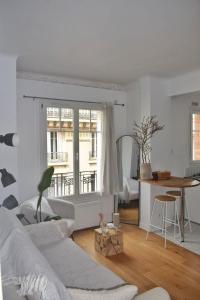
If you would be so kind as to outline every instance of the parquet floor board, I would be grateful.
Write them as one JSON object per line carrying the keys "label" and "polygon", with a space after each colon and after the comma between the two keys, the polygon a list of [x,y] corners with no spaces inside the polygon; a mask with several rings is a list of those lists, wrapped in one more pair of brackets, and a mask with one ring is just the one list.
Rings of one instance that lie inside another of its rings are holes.
{"label": "parquet floor board", "polygon": [[124,252],[116,256],[109,257],[105,257],[95,251],[94,246],[94,233],[93,229],[88,229],[75,232],[75,242],[82,248],[96,261],[102,264],[117,274],[126,281],[134,284],[138,286],[140,292],[143,292],[149,289],[160,285],[170,293],[172,300],[200,300],[200,256],[170,242],[167,242],[167,249],[163,248],[164,242],[160,236],[151,233],[148,241],[145,240],[146,232],[135,226],[125,224],[121,226],[124,233]]}

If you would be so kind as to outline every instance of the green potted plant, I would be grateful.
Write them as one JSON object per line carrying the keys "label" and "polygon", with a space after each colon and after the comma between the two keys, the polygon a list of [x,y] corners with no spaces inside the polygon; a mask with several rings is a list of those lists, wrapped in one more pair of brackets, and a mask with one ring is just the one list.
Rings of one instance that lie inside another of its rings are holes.
{"label": "green potted plant", "polygon": [[38,186],[39,196],[37,204],[36,213],[35,218],[36,216],[37,223],[42,221],[41,208],[43,192],[48,188],[50,187],[52,178],[54,171],[54,167],[52,166],[48,168],[43,172],[43,174],[41,180]]}
{"label": "green potted plant", "polygon": [[133,138],[134,138],[139,148],[140,152],[141,159],[140,170],[140,178],[143,179],[148,179],[152,177],[151,167],[150,160],[150,154],[152,149],[150,143],[150,139],[159,131],[163,130],[164,126],[165,125],[159,125],[159,123],[156,119],[156,116],[151,116],[147,117],[144,117],[139,125],[137,122],[134,122],[133,134]]}

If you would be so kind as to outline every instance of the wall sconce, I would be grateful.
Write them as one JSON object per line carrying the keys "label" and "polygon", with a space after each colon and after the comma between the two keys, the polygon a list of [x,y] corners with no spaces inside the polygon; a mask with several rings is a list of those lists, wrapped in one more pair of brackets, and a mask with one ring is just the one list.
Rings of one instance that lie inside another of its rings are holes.
{"label": "wall sconce", "polygon": [[0,135],[0,143],[3,143],[7,145],[7,146],[11,146],[15,147],[18,146],[19,142],[19,138],[18,134],[14,133],[9,133],[5,135],[3,136],[4,135]]}
{"label": "wall sconce", "polygon": [[6,207],[7,209],[11,210],[17,207],[18,207],[18,202],[16,198],[12,195],[10,195],[5,199],[4,200],[2,204],[2,207]]}
{"label": "wall sconce", "polygon": [[5,169],[0,169],[0,173],[2,174],[1,181],[3,186],[6,187],[9,185],[10,185],[16,182],[16,180],[12,174],[7,172],[7,170]]}

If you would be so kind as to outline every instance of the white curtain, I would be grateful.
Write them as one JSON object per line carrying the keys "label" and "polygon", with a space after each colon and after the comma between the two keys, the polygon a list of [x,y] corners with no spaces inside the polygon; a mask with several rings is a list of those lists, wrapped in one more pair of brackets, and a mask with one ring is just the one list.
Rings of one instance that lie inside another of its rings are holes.
{"label": "white curtain", "polygon": [[119,189],[119,185],[117,164],[117,154],[115,136],[114,128],[113,105],[109,104],[104,105],[103,118],[103,122],[102,126],[103,126],[102,130],[103,134],[102,139],[101,151],[100,186],[100,192],[105,195],[118,193]]}

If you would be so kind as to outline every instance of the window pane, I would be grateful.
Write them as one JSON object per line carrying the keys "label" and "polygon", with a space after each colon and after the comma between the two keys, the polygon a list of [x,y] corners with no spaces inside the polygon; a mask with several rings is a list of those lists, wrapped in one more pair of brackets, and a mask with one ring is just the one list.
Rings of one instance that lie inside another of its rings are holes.
{"label": "window pane", "polygon": [[74,194],[73,153],[73,138],[74,134],[73,129],[74,128],[73,121],[73,109],[63,108],[48,107],[47,110],[47,166],[54,166],[54,173],[51,186],[49,189],[48,194],[56,197],[61,196],[72,195]]}
{"label": "window pane", "polygon": [[81,194],[84,193],[95,192],[99,190],[98,186],[98,181],[100,173],[101,148],[102,128],[102,111],[86,110],[81,109],[79,112],[79,189]]}
{"label": "window pane", "polygon": [[200,160],[200,114],[198,113],[193,113],[192,116],[192,146],[193,152],[192,159],[195,160]]}

